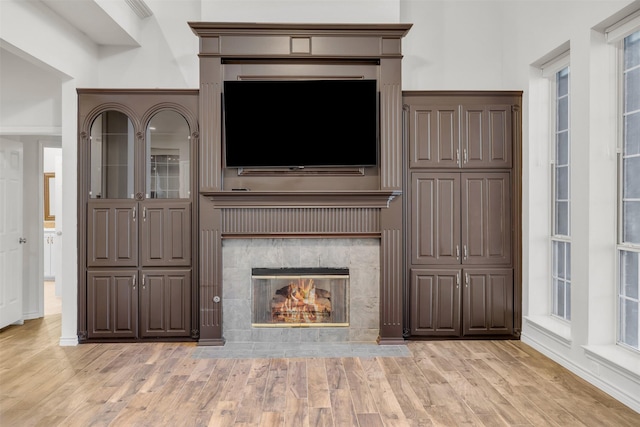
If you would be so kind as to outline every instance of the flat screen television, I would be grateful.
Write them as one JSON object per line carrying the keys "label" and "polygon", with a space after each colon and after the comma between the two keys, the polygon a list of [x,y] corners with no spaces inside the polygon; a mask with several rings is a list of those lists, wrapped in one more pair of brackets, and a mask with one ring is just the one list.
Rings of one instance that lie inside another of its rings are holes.
{"label": "flat screen television", "polygon": [[223,97],[224,125],[224,140],[226,167],[242,168],[365,167],[377,165],[378,153],[378,97],[376,80],[240,80],[224,82]]}

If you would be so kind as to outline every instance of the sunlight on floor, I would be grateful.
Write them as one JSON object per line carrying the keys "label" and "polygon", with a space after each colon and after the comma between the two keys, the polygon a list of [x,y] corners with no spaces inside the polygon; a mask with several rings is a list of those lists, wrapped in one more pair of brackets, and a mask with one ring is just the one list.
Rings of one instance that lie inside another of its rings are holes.
{"label": "sunlight on floor", "polygon": [[44,315],[58,314],[61,313],[61,297],[57,297],[55,294],[55,281],[44,281]]}

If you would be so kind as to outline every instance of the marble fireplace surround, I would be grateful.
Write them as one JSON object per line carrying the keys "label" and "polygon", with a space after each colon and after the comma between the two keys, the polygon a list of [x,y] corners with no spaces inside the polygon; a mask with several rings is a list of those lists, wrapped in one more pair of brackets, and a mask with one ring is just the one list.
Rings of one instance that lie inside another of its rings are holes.
{"label": "marble fireplace surround", "polygon": [[[258,239],[224,239],[222,247],[223,271],[223,336],[226,342],[312,343],[322,342],[375,343],[378,337],[379,325],[379,272],[380,250],[379,239],[371,238],[339,238],[335,239],[317,238],[298,239],[268,238]],[[349,269],[349,305],[350,316],[349,327],[272,327],[268,328],[252,327],[251,320],[251,268],[289,268],[303,268],[328,267]]]}

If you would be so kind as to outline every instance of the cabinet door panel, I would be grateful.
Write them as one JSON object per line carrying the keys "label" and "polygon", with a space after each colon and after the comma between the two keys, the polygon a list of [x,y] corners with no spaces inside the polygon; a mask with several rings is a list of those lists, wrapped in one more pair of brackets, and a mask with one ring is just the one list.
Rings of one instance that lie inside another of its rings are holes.
{"label": "cabinet door panel", "polygon": [[448,168],[459,167],[459,109],[458,105],[448,106],[433,106],[411,105],[409,115],[410,138],[411,144],[410,167]]}
{"label": "cabinet door panel", "polygon": [[101,271],[88,271],[87,276],[87,325],[89,338],[136,338],[138,323],[138,292],[136,288],[137,271],[129,269]]}
{"label": "cabinet door panel", "polygon": [[87,267],[94,267],[113,266],[126,267],[138,266],[138,234],[136,216],[136,202],[130,201],[101,200],[88,202],[87,235]]}
{"label": "cabinet door panel", "polygon": [[462,263],[470,265],[491,264],[497,264],[506,265],[511,263],[511,210],[510,175],[507,171],[503,173],[462,174],[462,244],[463,248]]}
{"label": "cabinet door panel", "polygon": [[463,168],[511,168],[512,163],[511,156],[512,135],[511,124],[511,105],[488,105],[483,106],[462,106],[462,128]]}
{"label": "cabinet door panel", "polygon": [[141,337],[184,337],[190,335],[191,281],[191,270],[143,270],[140,291]]}
{"label": "cabinet door panel", "polygon": [[410,306],[411,312],[411,334],[426,336],[460,336],[460,270],[454,269],[444,270],[411,270]]}
{"label": "cabinet door panel", "polygon": [[412,263],[438,265],[459,263],[460,249],[460,174],[454,173],[412,173],[412,228],[413,232],[411,236],[412,246]]}
{"label": "cabinet door panel", "polygon": [[141,239],[142,245],[141,261],[143,266],[191,266],[191,202],[169,202],[161,200],[155,200],[142,203],[143,214]]}
{"label": "cabinet door panel", "polygon": [[464,269],[464,282],[463,335],[496,335],[505,334],[509,335],[513,333],[513,269]]}

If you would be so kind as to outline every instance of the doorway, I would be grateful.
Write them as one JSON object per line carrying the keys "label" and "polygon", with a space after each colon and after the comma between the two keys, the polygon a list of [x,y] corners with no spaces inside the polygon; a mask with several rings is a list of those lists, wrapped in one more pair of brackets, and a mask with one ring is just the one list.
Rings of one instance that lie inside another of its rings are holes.
{"label": "doorway", "polygon": [[44,146],[42,153],[42,166],[43,210],[43,259],[44,315],[61,314],[62,295],[60,279],[61,259],[61,247],[60,243],[62,234],[61,201],[62,175],[61,171],[62,159],[62,149],[57,147],[50,147]]}

